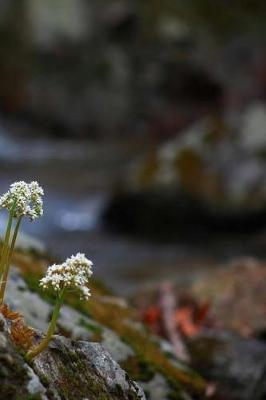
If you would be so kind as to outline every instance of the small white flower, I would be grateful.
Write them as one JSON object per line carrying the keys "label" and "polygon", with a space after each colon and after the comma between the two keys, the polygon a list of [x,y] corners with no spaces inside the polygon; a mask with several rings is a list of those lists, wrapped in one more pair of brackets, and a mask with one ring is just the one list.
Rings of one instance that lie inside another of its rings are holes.
{"label": "small white flower", "polygon": [[76,255],[66,259],[65,263],[59,264],[53,264],[48,268],[46,276],[40,280],[40,286],[44,289],[51,288],[57,292],[59,292],[64,289],[72,289],[78,291],[82,299],[88,300],[90,295],[90,291],[88,287],[89,279],[92,274],[92,267],[93,263],[87,259],[85,255],[81,253],[77,253]]}
{"label": "small white flower", "polygon": [[0,197],[0,208],[5,208],[13,212],[13,216],[17,218],[24,216],[28,216],[31,221],[43,215],[43,204],[42,197],[44,193],[42,188],[39,186],[38,182],[33,181],[29,184],[23,181],[19,181],[12,184],[9,189],[5,194]]}

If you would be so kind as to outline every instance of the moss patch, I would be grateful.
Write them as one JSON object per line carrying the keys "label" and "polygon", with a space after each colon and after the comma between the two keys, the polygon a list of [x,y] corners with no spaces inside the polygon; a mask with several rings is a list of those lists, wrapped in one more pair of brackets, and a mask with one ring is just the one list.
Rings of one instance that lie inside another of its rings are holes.
{"label": "moss patch", "polygon": [[120,366],[126,371],[133,380],[143,382],[148,382],[154,377],[155,371],[153,367],[139,356],[130,356],[124,361],[120,362]]}
{"label": "moss patch", "polygon": [[103,330],[101,327],[88,322],[81,318],[79,322],[79,325],[85,328],[90,332],[92,333],[91,341],[100,342],[102,341],[102,336]]}
{"label": "moss patch", "polygon": [[[54,389],[56,393],[61,399],[77,400],[78,399],[88,398],[91,400],[121,400],[125,398],[125,395],[122,389],[119,385],[110,388],[105,379],[95,372],[94,367],[89,368],[87,359],[83,353],[68,347],[60,347],[60,351],[53,353],[48,363],[43,364],[41,368],[35,367],[42,382],[49,382],[47,386],[50,390],[51,399],[55,397],[52,393]],[[132,400],[137,400],[137,396],[132,390],[128,394],[129,399],[131,395]],[[55,366],[56,374],[53,374],[54,366],[50,367],[53,363]]]}

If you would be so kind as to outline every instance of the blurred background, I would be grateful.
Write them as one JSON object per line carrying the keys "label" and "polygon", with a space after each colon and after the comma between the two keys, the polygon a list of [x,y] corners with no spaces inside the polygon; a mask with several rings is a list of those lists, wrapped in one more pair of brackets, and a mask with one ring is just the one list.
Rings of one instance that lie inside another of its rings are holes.
{"label": "blurred background", "polygon": [[[266,52],[265,44],[266,18],[266,3],[258,0],[229,2],[225,0],[100,0],[0,0],[0,186],[2,194],[14,180],[38,180],[45,190],[45,217],[34,224],[24,222],[23,231],[42,241],[54,255],[65,258],[78,250],[85,252],[95,262],[95,275],[120,293],[129,293],[141,285],[149,285],[167,278],[181,283],[212,271],[216,264],[238,256],[253,256],[264,259],[266,254]],[[0,221],[2,226],[5,216],[2,211]]]}

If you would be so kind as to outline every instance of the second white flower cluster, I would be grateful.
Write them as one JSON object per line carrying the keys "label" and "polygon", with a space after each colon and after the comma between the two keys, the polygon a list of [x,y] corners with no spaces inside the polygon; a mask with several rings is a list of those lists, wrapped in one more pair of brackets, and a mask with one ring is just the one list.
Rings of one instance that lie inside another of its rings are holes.
{"label": "second white flower cluster", "polygon": [[67,289],[72,289],[78,291],[80,295],[81,299],[88,300],[90,295],[90,291],[88,287],[89,279],[92,274],[92,267],[93,263],[85,257],[85,255],[81,253],[77,253],[76,255],[66,259],[66,261],[61,264],[55,264],[51,265],[48,269],[45,277],[41,279],[40,286],[44,289],[50,288],[58,292]]}

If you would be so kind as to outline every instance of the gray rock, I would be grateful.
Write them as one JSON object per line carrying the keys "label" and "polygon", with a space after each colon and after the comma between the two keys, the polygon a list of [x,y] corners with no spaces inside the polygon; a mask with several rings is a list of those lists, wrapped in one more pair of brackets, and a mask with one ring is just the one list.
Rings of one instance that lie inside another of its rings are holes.
{"label": "gray rock", "polygon": [[6,299],[6,303],[13,309],[15,309],[21,313],[24,317],[28,325],[32,326],[33,328],[41,330],[46,331],[49,318],[52,309],[51,305],[42,300],[37,294],[32,292],[28,290],[26,285],[21,276],[16,269],[12,267],[7,287]]}
{"label": "gray rock", "polygon": [[31,396],[35,396],[42,400],[67,400],[86,399],[95,400],[100,398],[106,400],[116,399],[145,400],[144,392],[136,383],[129,379],[127,375],[111,357],[101,344],[82,341],[74,341],[57,335],[47,349],[32,361],[33,370],[19,354],[10,338],[8,326],[4,318],[0,315],[0,398],[12,400],[28,398]]}
{"label": "gray rock", "polygon": [[60,336],[56,336],[47,349],[39,355],[33,361],[33,368],[36,374],[46,383],[47,391],[51,399],[55,400],[59,399],[72,400],[87,398],[91,400],[102,398],[107,400],[110,399],[135,399],[144,400],[145,396],[141,388],[134,382],[129,379],[127,375],[111,357],[101,344],[82,341],[73,341]]}
{"label": "gray rock", "polygon": [[38,394],[40,396],[42,400],[48,400],[46,394],[46,390],[40,381],[39,377],[33,372],[32,368],[31,368],[27,365],[26,365],[28,372],[29,380],[27,385],[27,389],[31,395],[36,396],[37,398]]}
{"label": "gray rock", "polygon": [[264,103],[258,103],[252,104],[246,111],[243,117],[243,121],[242,122],[243,126],[241,134],[242,134],[242,138],[244,147],[249,151],[259,151],[264,150],[265,152],[266,146],[266,107]]}
{"label": "gray rock", "polygon": [[8,327],[2,316],[0,314],[0,383],[1,381],[0,390],[0,399],[7,400],[14,400],[31,398],[31,396],[36,396],[36,398],[43,400],[47,400],[46,391],[38,377],[26,363],[16,350],[9,337]]}
{"label": "gray rock", "polygon": [[158,374],[156,374],[151,381],[147,383],[145,382],[142,383],[142,386],[145,392],[148,396],[152,396],[153,400],[167,400],[167,398],[169,394],[169,388],[167,383],[165,379],[162,375]]}
{"label": "gray rock", "polygon": [[110,330],[105,330],[103,331],[102,338],[102,343],[104,347],[108,350],[113,358],[118,362],[120,362],[126,360],[129,356],[133,356],[134,354],[133,350],[130,347],[120,340],[119,336],[115,333]]}
{"label": "gray rock", "polygon": [[[41,253],[45,252],[46,248],[43,242],[35,237],[29,235],[22,231],[20,231],[17,238],[16,244],[16,248],[25,251],[29,251],[33,250],[38,252]],[[0,232],[2,239],[5,233],[5,224],[1,224],[0,227]],[[1,138],[0,140],[0,145],[2,148]],[[12,152],[13,151],[9,152],[12,153]],[[2,159],[2,154],[1,157]]]}
{"label": "gray rock", "polygon": [[232,333],[218,331],[202,332],[200,336],[190,340],[189,347],[192,355],[192,359],[195,367],[199,367],[206,377],[217,383],[217,393],[223,398],[234,400],[262,400],[266,398],[266,345],[254,339],[246,339]]}
{"label": "gray rock", "polygon": [[62,37],[69,40],[79,40],[83,38],[91,26],[90,16],[88,10],[88,5],[86,8],[83,0],[56,0],[51,3],[43,0],[28,0],[28,12],[30,16],[30,21],[33,31],[33,41],[40,46],[46,47],[55,45],[58,40]]}
{"label": "gray rock", "polygon": [[[63,305],[61,309],[58,324],[59,331],[66,333],[72,340],[57,336],[50,344],[49,350],[40,355],[33,363],[35,373],[28,383],[30,389],[33,394],[38,386],[38,378],[46,387],[48,378],[48,389],[47,395],[49,399],[80,399],[87,398],[91,400],[97,399],[95,391],[99,392],[99,386],[103,389],[102,400],[126,398],[127,393],[134,395],[133,399],[144,399],[143,393],[133,382],[128,379],[124,370],[119,367],[117,363],[121,363],[122,368],[127,369],[130,360],[135,360],[138,364],[138,355],[134,349],[119,336],[119,334],[67,305]],[[8,284],[6,302],[14,309],[23,315],[27,324],[42,332],[46,332],[52,309],[52,306],[43,299],[36,293],[30,291],[16,268],[12,267]],[[165,376],[158,372],[155,380],[153,374],[148,376],[145,372],[136,375],[133,368],[132,376],[149,396],[149,400],[165,399],[169,396],[176,396],[176,390],[180,399],[190,399],[188,392],[180,394],[179,389],[173,388]],[[153,338],[157,343],[162,352],[171,354],[171,364],[186,373],[187,367],[178,362],[167,343],[158,339]],[[145,330],[142,324],[129,318],[124,322],[142,335]],[[101,300],[104,304],[117,303],[121,308],[126,307],[126,303],[105,295]],[[78,391],[85,389],[90,381],[92,392],[84,393]],[[62,382],[68,382],[71,376],[71,386],[66,387]],[[145,364],[142,368],[141,363],[140,370],[147,368]],[[131,370],[129,365],[129,374],[131,377]],[[65,397],[72,396],[72,391],[76,397]],[[111,398],[108,394],[111,389]],[[100,342],[98,344],[89,342]],[[80,377],[76,369],[80,372]],[[121,393],[121,397],[117,397]],[[140,397],[136,397],[139,393]]]}

